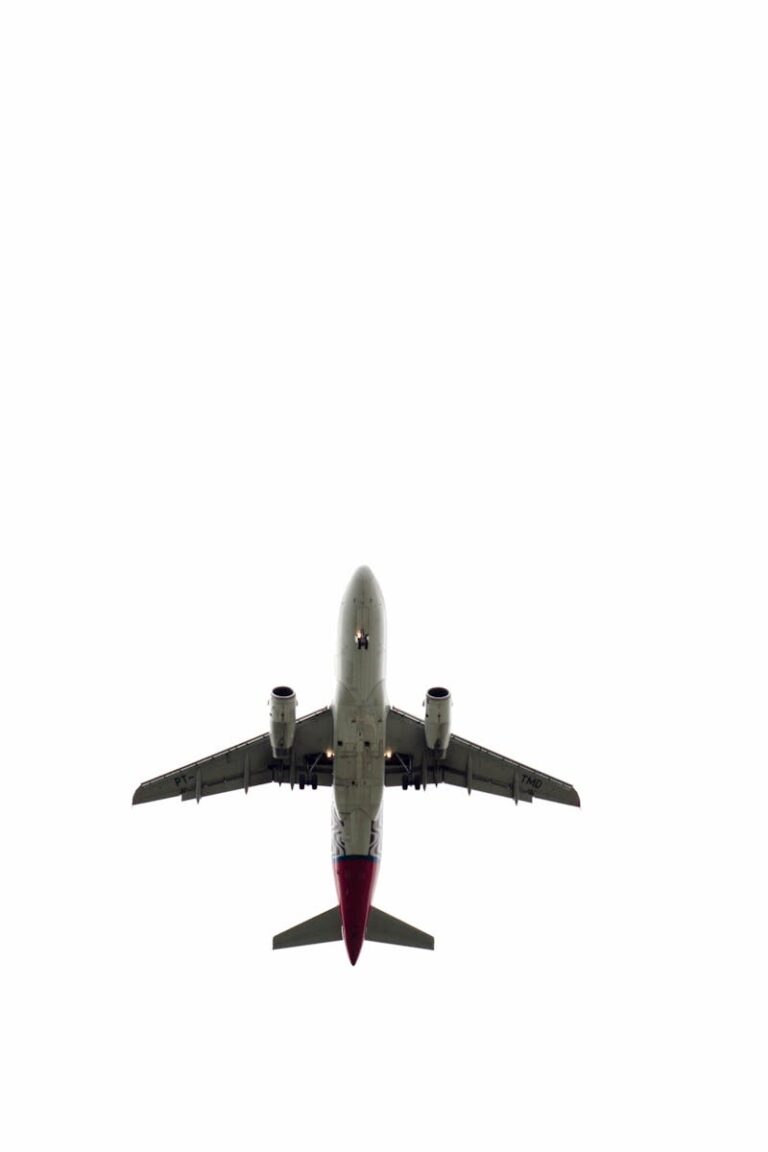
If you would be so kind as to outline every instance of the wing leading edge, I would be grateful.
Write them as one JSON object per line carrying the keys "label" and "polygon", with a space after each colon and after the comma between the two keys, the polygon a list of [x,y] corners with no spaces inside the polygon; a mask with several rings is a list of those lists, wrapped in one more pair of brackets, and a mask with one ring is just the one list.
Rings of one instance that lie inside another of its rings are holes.
{"label": "wing leading edge", "polygon": [[290,758],[278,759],[273,756],[269,734],[264,734],[141,784],[134,793],[133,805],[178,796],[183,800],[200,799],[209,795],[256,786],[272,782],[315,788],[319,785],[331,785],[333,778],[333,763],[325,751],[332,747],[333,727],[331,708],[324,708],[297,720],[293,748]]}
{"label": "wing leading edge", "polygon": [[400,785],[404,787],[443,783],[502,796],[518,801],[531,802],[535,798],[580,807],[579,795],[572,785],[458,737],[452,735],[444,759],[438,759],[426,746],[423,720],[395,708],[390,708],[387,723],[387,746],[391,753],[387,759],[385,783],[389,786]]}

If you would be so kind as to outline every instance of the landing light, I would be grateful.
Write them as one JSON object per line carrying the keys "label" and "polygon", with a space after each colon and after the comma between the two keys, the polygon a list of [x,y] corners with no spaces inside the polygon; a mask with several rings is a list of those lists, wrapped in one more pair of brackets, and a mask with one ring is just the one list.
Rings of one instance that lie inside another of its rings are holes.
{"label": "landing light", "polygon": [[327,749],[325,753],[325,754],[328,759],[332,759],[334,755],[334,753],[333,749]]}
{"label": "landing light", "polygon": [[392,751],[388,749],[385,753],[385,759],[386,757],[388,759],[392,757]]}

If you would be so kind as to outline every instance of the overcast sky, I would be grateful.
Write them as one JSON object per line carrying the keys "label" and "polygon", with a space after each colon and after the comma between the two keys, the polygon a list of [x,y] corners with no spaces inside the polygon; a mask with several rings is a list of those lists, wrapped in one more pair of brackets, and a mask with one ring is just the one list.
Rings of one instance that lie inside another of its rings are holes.
{"label": "overcast sky", "polygon": [[[0,16],[3,582],[2,609],[3,1104],[0,1141],[6,1149],[419,1148],[527,1149],[765,1148],[766,662],[766,41],[762,4],[168,3],[6,3]],[[330,702],[338,604],[353,569],[371,565],[388,604],[390,701],[417,714],[430,684],[452,689],[455,732],[575,784],[584,806],[520,805],[451,788],[387,793],[377,905],[436,936],[434,954],[368,944],[353,970],[341,944],[273,954],[271,936],[333,903],[328,793],[266,788],[185,804],[129,805],[137,783],[265,730],[270,687],[291,684],[303,713]]]}

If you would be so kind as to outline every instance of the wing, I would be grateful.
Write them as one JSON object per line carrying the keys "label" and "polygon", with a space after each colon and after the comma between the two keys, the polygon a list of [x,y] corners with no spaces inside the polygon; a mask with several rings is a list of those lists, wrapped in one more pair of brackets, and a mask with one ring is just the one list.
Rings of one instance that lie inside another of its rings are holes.
{"label": "wing", "polygon": [[268,733],[232,747],[141,784],[133,795],[133,805],[180,795],[182,800],[199,799],[205,796],[243,788],[247,792],[249,787],[274,782],[315,788],[319,785],[331,785],[333,777],[333,762],[325,752],[332,747],[333,723],[330,708],[324,708],[297,720],[292,754],[289,759],[279,760],[273,756]]}
{"label": "wing", "polygon": [[572,785],[550,776],[455,736],[451,736],[445,759],[437,759],[426,747],[423,722],[418,718],[391,707],[387,723],[387,738],[386,785],[418,786],[430,783],[447,783],[466,788],[470,793],[473,789],[528,802],[536,798],[580,807],[580,798]]}

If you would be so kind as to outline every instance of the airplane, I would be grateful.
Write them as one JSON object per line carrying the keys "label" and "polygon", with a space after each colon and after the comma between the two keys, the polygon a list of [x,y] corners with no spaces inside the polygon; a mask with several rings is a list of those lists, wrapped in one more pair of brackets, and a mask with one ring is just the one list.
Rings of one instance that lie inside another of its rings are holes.
{"label": "airplane", "polygon": [[269,732],[141,784],[133,796],[134,805],[175,796],[189,800],[274,782],[304,787],[332,786],[332,855],[338,902],[326,911],[273,937],[273,949],[343,940],[352,966],[356,963],[365,940],[433,950],[434,937],[374,907],[372,901],[381,855],[383,794],[385,786],[420,789],[444,783],[527,802],[537,798],[580,807],[580,799],[573,786],[451,734],[451,692],[440,686],[427,690],[424,720],[388,705],[385,687],[386,617],[381,589],[371,569],[363,565],[354,572],[341,603],[336,658],[336,690],[332,704],[297,720],[297,696],[290,686],[275,686],[269,701]]}

